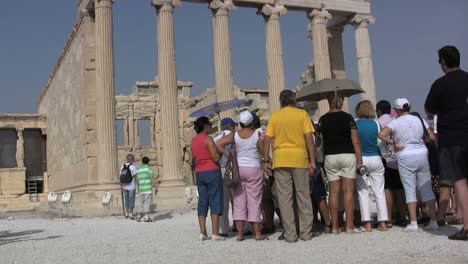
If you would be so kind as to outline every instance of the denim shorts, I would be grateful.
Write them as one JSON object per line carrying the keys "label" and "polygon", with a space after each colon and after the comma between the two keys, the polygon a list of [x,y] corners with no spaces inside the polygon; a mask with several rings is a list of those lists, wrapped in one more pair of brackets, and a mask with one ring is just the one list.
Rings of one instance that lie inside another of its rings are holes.
{"label": "denim shorts", "polygon": [[124,190],[124,197],[125,207],[128,208],[134,208],[135,206],[135,189],[133,190]]}
{"label": "denim shorts", "polygon": [[207,216],[209,208],[212,215],[223,215],[223,182],[220,170],[211,170],[213,171],[196,172],[196,182],[198,189],[199,196],[198,207],[198,216]]}

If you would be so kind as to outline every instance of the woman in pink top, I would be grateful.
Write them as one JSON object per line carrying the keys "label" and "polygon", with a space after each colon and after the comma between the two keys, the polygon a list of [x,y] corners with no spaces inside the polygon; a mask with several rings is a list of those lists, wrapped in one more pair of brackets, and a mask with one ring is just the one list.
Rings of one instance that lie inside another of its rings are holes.
{"label": "woman in pink top", "polygon": [[199,117],[194,124],[194,128],[198,135],[192,140],[192,154],[195,162],[196,180],[199,195],[198,210],[198,217],[200,229],[200,241],[208,240],[206,225],[206,219],[209,208],[211,213],[213,240],[226,240],[219,235],[219,216],[223,214],[223,183],[219,163],[220,156],[217,151],[213,138],[208,134],[211,129],[211,124],[207,117]]}
{"label": "woman in pink top", "polygon": [[247,221],[253,223],[256,241],[265,239],[261,232],[261,205],[263,189],[263,171],[260,164],[261,158],[262,140],[260,140],[260,133],[254,128],[253,123],[254,117],[250,111],[242,111],[239,120],[242,128],[238,131],[227,136],[217,143],[220,153],[228,154],[224,148],[227,145],[235,143],[235,149],[237,152],[237,157],[241,182],[232,188],[233,199],[233,219],[236,223],[238,231],[238,241],[242,241],[244,232],[244,223]]}

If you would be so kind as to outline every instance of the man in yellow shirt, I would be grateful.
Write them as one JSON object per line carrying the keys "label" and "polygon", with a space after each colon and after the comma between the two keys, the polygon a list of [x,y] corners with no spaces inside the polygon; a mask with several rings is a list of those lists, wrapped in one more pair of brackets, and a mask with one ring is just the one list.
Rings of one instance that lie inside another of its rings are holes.
{"label": "man in yellow shirt", "polygon": [[[298,238],[295,225],[295,219],[293,207],[293,195],[295,191],[298,208],[298,212],[300,227],[299,233],[301,239],[306,241],[312,239],[312,223],[313,219],[311,198],[310,197],[309,176],[314,176],[316,166],[315,157],[315,147],[312,134],[315,132],[308,114],[303,110],[296,107],[296,102],[295,93],[289,90],[283,90],[280,95],[280,103],[282,108],[278,111],[272,114],[267,128],[265,140],[265,153],[264,157],[265,169],[268,173],[274,171],[275,180],[278,196],[279,205],[282,216],[284,231],[284,237],[287,242],[296,242]],[[273,158],[273,164],[269,157],[270,145],[274,139]]]}

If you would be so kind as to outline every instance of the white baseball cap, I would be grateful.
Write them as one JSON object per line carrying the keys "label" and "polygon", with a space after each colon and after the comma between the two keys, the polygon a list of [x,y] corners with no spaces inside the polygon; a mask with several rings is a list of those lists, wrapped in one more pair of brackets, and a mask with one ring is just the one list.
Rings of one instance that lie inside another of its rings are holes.
{"label": "white baseball cap", "polygon": [[410,102],[405,98],[399,98],[395,100],[394,104],[394,108],[400,110],[404,109],[405,104],[407,104],[408,108],[410,106]]}
{"label": "white baseball cap", "polygon": [[246,111],[241,112],[239,118],[239,122],[245,125],[249,125],[253,120],[253,116],[250,111],[246,110]]}

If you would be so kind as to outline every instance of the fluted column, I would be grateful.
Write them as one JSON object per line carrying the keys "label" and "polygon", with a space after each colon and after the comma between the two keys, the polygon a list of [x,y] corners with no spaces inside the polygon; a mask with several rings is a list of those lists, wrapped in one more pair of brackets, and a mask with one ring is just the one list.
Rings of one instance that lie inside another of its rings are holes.
{"label": "fluted column", "polygon": [[16,151],[16,155],[17,167],[19,168],[23,168],[24,166],[24,143],[23,130],[22,128],[18,128],[17,131],[17,136]]}
{"label": "fluted column", "polygon": [[374,16],[357,14],[353,17],[351,21],[354,27],[355,33],[356,50],[359,78],[359,80],[361,87],[365,92],[362,96],[363,99],[366,99],[371,101],[374,106],[376,103],[376,92],[372,58],[371,53],[371,49],[369,32],[368,28],[369,24],[375,24],[375,20]]}
{"label": "fluted column", "polygon": [[[328,28],[328,32],[329,36],[328,40],[330,59],[331,70],[332,78],[342,80],[346,79],[345,63],[344,58],[344,53],[342,35],[344,29],[343,26],[337,26]],[[349,107],[348,98],[345,98],[342,110],[348,112],[349,112]]]}
{"label": "fluted column", "polygon": [[116,128],[115,107],[114,74],[113,26],[112,9],[113,0],[94,0],[95,7],[96,47],[96,105],[97,159],[98,167],[97,177],[98,181],[103,182],[115,181],[118,177],[117,150]]}
{"label": "fluted column", "polygon": [[130,103],[129,106],[129,113],[128,122],[129,140],[129,146],[134,147],[135,145],[135,120],[134,111],[134,107],[133,103]]}
{"label": "fluted column", "polygon": [[[236,9],[231,0],[226,0],[223,2],[219,0],[215,0],[210,3],[209,7],[212,11],[213,17],[214,48],[215,77],[216,79],[216,96],[218,101],[221,102],[235,99],[234,98],[234,86],[232,70],[232,63],[231,40],[230,31],[229,12]],[[221,113],[221,117],[233,117],[234,111],[232,110]]]}
{"label": "fluted column", "polygon": [[128,146],[130,145],[129,138],[129,117],[125,117],[124,122],[124,146]]}
{"label": "fluted column", "polygon": [[150,132],[151,142],[151,146],[154,147],[156,146],[155,133],[156,135],[155,118],[156,117],[151,117],[150,120]]}
{"label": "fluted column", "polygon": [[[331,78],[331,71],[329,51],[328,44],[328,40],[327,23],[331,16],[329,12],[325,10],[314,10],[308,15],[311,20],[309,33],[309,37],[311,37],[313,42],[314,60],[315,77],[317,81],[328,78]],[[318,109],[315,115],[315,119],[317,119],[328,111],[328,102],[325,100],[321,100],[323,101],[318,102]]]}
{"label": "fluted column", "polygon": [[162,165],[163,163],[161,182],[161,187],[180,186],[185,185],[182,169],[180,148],[179,125],[179,117],[177,87],[176,64],[175,35],[173,9],[181,5],[180,0],[153,0],[152,3],[156,8],[157,12],[158,59],[161,119],[161,126],[163,130],[162,137]]}
{"label": "fluted column", "polygon": [[267,4],[262,7],[261,12],[265,20],[266,26],[266,55],[268,75],[269,99],[269,108],[271,113],[280,109],[279,94],[280,96],[281,91],[285,89],[285,78],[282,43],[282,38],[280,20],[280,16],[287,14],[287,9],[281,5],[272,6]]}

